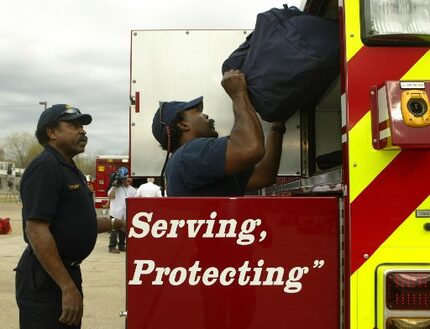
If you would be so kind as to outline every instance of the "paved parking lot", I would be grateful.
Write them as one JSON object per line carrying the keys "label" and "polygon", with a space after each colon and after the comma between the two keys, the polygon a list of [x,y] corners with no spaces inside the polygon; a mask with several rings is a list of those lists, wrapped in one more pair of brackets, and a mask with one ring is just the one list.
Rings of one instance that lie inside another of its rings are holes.
{"label": "paved parking lot", "polygon": [[[99,235],[94,251],[81,265],[84,283],[84,312],[82,328],[91,329],[125,329],[125,319],[119,317],[119,312],[125,310],[125,253],[117,254],[111,254],[107,252],[108,232]],[[21,219],[21,204],[12,200],[7,202],[0,202],[0,218],[10,217],[13,231],[9,234],[0,236],[0,328],[5,329],[19,329],[18,320],[18,311],[15,300],[14,283],[14,274],[13,270],[25,246],[22,236]]]}

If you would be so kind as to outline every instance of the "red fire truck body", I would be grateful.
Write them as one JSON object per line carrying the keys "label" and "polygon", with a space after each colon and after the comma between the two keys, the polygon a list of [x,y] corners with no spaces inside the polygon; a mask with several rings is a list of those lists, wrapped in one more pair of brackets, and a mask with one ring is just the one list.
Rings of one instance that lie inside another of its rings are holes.
{"label": "red fire truck body", "polygon": [[95,203],[95,208],[105,208],[108,206],[108,202],[107,191],[112,173],[116,172],[120,167],[125,167],[129,170],[129,165],[128,156],[106,155],[99,155],[96,159],[96,175],[94,183]]}
{"label": "red fire truck body", "polygon": [[[294,328],[363,329],[430,328],[430,154],[430,24],[429,1],[419,0],[308,0],[304,10],[322,16],[335,15],[339,22],[341,53],[341,74],[314,108],[298,112],[287,121],[278,183],[256,195],[237,198],[132,198],[127,200],[128,235],[127,262],[127,329],[202,328]],[[130,171],[134,176],[159,176],[165,155],[151,135],[152,117],[158,107],[158,101],[192,99],[203,94],[205,98],[205,112],[215,119],[220,135],[227,135],[232,127],[231,103],[219,85],[221,64],[250,31],[226,30],[136,30],[131,33],[130,126]]]}

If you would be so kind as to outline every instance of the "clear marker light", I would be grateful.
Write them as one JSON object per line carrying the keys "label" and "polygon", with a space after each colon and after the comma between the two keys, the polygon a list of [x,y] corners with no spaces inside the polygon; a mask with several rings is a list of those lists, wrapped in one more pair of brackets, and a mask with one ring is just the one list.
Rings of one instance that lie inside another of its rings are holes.
{"label": "clear marker light", "polygon": [[429,0],[364,0],[362,3],[362,21],[364,18],[364,33],[363,38],[365,42],[383,44],[395,43],[404,44],[430,44],[430,9]]}
{"label": "clear marker light", "polygon": [[430,327],[430,319],[426,318],[389,318],[387,321],[386,325],[386,329],[429,329]]}

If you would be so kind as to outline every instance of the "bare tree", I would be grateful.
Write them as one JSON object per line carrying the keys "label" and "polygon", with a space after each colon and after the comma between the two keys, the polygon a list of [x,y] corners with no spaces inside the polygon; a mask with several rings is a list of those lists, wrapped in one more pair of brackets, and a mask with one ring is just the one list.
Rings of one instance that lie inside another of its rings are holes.
{"label": "bare tree", "polygon": [[[27,132],[14,132],[5,137],[3,145],[0,148],[0,160],[4,159],[8,161],[14,162],[17,168],[25,168],[33,159],[35,157],[42,152],[43,148],[37,141],[34,135]],[[74,158],[77,167],[84,173],[95,177],[95,156],[87,154],[81,154]]]}
{"label": "bare tree", "polygon": [[43,148],[36,140],[34,142],[29,145],[24,161],[25,165],[24,167],[26,167],[36,156],[42,152]]}
{"label": "bare tree", "polygon": [[92,155],[86,154],[80,154],[74,158],[76,165],[85,175],[90,175],[93,177],[95,177],[96,168],[95,167],[96,157]]}
{"label": "bare tree", "polygon": [[27,132],[13,132],[6,136],[4,142],[4,146],[5,156],[9,161],[13,161],[16,167],[25,168],[34,156],[39,153],[42,148],[37,142],[35,136]]}

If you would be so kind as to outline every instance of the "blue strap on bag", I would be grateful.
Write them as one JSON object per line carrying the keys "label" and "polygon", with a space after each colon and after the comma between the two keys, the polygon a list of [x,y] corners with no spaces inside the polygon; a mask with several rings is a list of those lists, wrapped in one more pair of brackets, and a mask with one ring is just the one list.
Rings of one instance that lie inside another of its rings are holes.
{"label": "blue strap on bag", "polygon": [[294,7],[285,6],[281,9],[275,8],[257,15],[257,21],[254,30],[238,48],[223,62],[222,73],[231,69],[239,69],[246,74],[249,94],[255,108],[263,120],[271,122],[283,119],[287,119],[298,110],[315,106],[318,100],[340,72],[340,57],[338,21],[324,18],[305,13]]}

